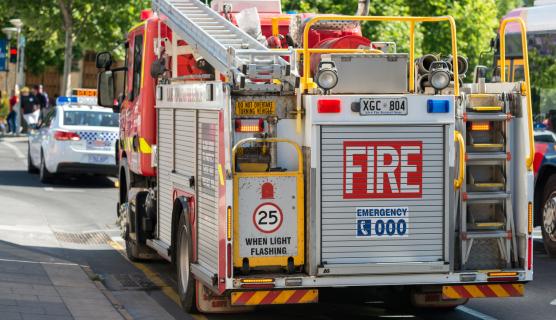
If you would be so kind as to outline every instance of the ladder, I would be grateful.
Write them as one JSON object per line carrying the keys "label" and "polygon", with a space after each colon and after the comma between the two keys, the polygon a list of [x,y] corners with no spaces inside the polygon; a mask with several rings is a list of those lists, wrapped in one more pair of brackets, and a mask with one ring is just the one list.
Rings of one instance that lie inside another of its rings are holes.
{"label": "ladder", "polygon": [[464,104],[465,108],[462,125],[462,132],[466,141],[466,181],[462,186],[461,206],[459,228],[462,270],[477,269],[508,268],[517,262],[517,251],[513,216],[511,186],[512,178],[511,133],[509,129],[511,118],[511,94],[467,94]]}
{"label": "ladder", "polygon": [[[295,66],[295,53],[290,50],[271,50],[237,27],[199,0],[152,0],[153,9],[161,18],[178,36],[184,40],[217,70],[223,73],[232,75],[237,89],[260,91],[283,91],[294,90],[298,78],[296,70],[292,70],[291,65]],[[288,56],[288,61],[282,58]],[[284,87],[284,82],[290,85]]]}

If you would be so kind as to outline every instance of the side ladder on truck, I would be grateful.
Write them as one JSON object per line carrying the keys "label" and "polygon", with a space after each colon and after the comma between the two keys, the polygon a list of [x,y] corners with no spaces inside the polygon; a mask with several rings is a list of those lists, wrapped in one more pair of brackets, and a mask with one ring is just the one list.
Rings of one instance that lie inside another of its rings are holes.
{"label": "side ladder on truck", "polygon": [[513,160],[511,154],[510,122],[512,117],[510,109],[510,99],[512,94],[467,94],[462,130],[466,142],[466,166],[467,178],[461,189],[462,195],[462,202],[460,220],[461,259],[462,269],[507,268],[512,266],[512,262],[516,262],[517,255],[511,193]]}
{"label": "side ladder on truck", "polygon": [[[161,18],[178,36],[184,40],[216,69],[223,73],[233,76],[236,88],[242,90],[271,92],[276,91],[291,91],[295,89],[297,80],[296,71],[290,68],[295,65],[295,55],[293,51],[283,50],[271,50],[213,10],[198,0],[153,0],[153,10],[157,12]],[[282,57],[288,56],[291,64]]]}

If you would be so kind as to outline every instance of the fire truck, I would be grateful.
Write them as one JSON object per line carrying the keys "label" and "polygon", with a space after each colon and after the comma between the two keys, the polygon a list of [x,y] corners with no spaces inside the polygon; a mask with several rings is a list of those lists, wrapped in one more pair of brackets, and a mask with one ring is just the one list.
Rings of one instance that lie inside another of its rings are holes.
{"label": "fire truck", "polygon": [[[282,13],[280,1],[212,0],[210,7],[196,0],[152,0],[152,11],[142,12],[142,22],[130,30],[125,45],[126,55],[124,67],[114,67],[110,52],[97,54],[99,104],[120,112],[118,219],[130,260],[163,258],[176,265],[178,291],[185,311],[216,312],[238,311],[258,305],[316,303],[321,290],[339,288],[407,288],[417,305],[457,306],[471,298],[523,296],[525,283],[532,280],[533,138],[528,67],[525,81],[489,83],[479,77],[476,83],[463,84],[468,62],[457,51],[455,20],[451,16],[425,17],[357,16]],[[451,32],[451,52],[415,57],[415,28],[422,22],[448,25]],[[362,35],[361,23],[407,23],[409,52],[401,53],[389,39],[370,40]],[[525,27],[518,17],[502,22],[501,35],[509,22]]]}

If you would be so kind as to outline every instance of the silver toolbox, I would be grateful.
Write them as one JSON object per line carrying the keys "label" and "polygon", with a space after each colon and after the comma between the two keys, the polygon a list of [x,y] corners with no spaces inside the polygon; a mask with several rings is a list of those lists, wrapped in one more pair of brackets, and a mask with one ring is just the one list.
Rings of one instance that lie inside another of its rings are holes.
{"label": "silver toolbox", "polygon": [[408,54],[397,53],[399,54],[331,54],[331,59],[335,64],[338,74],[338,84],[331,91],[331,93],[351,93],[355,94],[364,93],[378,94],[399,93],[408,93]]}

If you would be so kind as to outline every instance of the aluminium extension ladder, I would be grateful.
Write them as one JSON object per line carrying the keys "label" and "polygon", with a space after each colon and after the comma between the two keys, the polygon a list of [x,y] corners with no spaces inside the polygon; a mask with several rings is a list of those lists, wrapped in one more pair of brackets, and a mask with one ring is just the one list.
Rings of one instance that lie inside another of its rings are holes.
{"label": "aluminium extension ladder", "polygon": [[512,178],[511,133],[509,129],[511,119],[510,106],[510,95],[506,94],[467,94],[466,108],[463,119],[462,132],[466,141],[466,182],[462,185],[461,210],[459,225],[459,232],[461,248],[461,265],[463,270],[471,269],[507,268],[517,261],[517,254],[511,192]]}
{"label": "aluminium extension ladder", "polygon": [[[295,55],[293,51],[278,50],[271,50],[237,27],[199,0],[152,0],[153,9],[173,31],[184,40],[217,70],[223,73],[231,73],[238,85],[237,89],[242,89],[258,91],[276,91],[293,90],[296,85],[296,71],[291,69],[289,62],[281,57],[288,55],[291,65],[295,66]],[[277,85],[275,79],[289,84],[289,86]]]}

